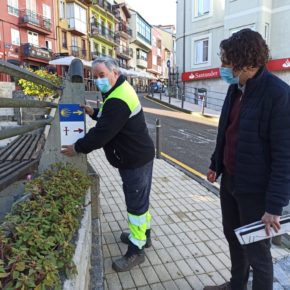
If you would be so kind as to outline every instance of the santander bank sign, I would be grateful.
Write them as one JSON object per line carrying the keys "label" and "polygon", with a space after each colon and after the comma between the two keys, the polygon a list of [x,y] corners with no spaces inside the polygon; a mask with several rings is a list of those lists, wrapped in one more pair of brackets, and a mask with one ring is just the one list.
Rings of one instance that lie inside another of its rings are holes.
{"label": "santander bank sign", "polygon": [[206,79],[216,78],[220,77],[220,75],[219,68],[212,68],[214,69],[203,70],[190,72],[186,72],[182,74],[182,81],[193,81],[197,80]]}
{"label": "santander bank sign", "polygon": [[[182,81],[186,82],[187,81],[194,81],[206,79],[211,79],[218,78],[220,77],[220,73],[219,68],[211,68],[213,69],[202,70],[196,71],[186,72],[182,74]],[[267,69],[270,71],[281,71],[290,70],[290,58],[282,58],[284,59],[280,59],[270,60],[267,64]]]}

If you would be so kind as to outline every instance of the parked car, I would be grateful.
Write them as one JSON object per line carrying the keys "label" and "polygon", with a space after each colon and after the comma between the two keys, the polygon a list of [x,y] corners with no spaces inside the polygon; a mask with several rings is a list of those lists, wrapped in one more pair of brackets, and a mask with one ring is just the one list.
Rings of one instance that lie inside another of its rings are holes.
{"label": "parked car", "polygon": [[160,82],[151,82],[150,85],[150,91],[156,92],[158,93],[162,92],[163,93],[165,92],[164,87],[164,85]]}

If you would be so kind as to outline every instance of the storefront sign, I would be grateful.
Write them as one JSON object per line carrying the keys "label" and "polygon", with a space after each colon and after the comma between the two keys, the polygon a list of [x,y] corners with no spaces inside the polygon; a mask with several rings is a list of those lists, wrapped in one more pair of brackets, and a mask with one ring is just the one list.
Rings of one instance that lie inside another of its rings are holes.
{"label": "storefront sign", "polygon": [[8,52],[8,57],[11,58],[11,57],[14,58],[19,59],[19,55],[17,54],[13,54],[15,53]]}
{"label": "storefront sign", "polygon": [[267,65],[268,70],[271,71],[278,71],[289,70],[290,68],[290,58],[286,58],[282,59],[270,60]]}
{"label": "storefront sign", "polygon": [[220,77],[220,75],[219,68],[212,68],[214,69],[202,70],[198,71],[186,72],[182,74],[182,81],[193,81],[197,80],[206,79],[216,78]]}

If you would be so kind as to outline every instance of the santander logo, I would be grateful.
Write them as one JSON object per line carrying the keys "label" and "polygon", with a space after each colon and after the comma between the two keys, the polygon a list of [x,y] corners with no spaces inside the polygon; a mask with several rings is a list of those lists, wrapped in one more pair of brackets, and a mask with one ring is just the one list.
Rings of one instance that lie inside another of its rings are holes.
{"label": "santander logo", "polygon": [[286,68],[290,67],[290,61],[287,59],[282,65],[282,67]]}
{"label": "santander logo", "polygon": [[[188,78],[190,79],[194,79],[195,77],[193,73],[191,73]],[[290,65],[290,64],[289,63],[289,65]]]}

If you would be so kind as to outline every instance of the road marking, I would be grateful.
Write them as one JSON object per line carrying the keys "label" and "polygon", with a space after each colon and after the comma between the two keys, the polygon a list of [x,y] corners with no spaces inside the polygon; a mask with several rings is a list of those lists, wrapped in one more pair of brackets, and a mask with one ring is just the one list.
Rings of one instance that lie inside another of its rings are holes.
{"label": "road marking", "polygon": [[161,152],[161,154],[162,156],[176,164],[182,168],[199,177],[203,179],[206,179],[206,176],[198,171],[192,168],[178,160],[168,155],[163,152]]}
{"label": "road marking", "polygon": [[147,96],[142,97],[145,98],[145,99],[150,101],[159,105],[167,108],[171,110],[176,112],[180,112],[180,110],[177,110],[163,104],[151,99],[146,97]]}

